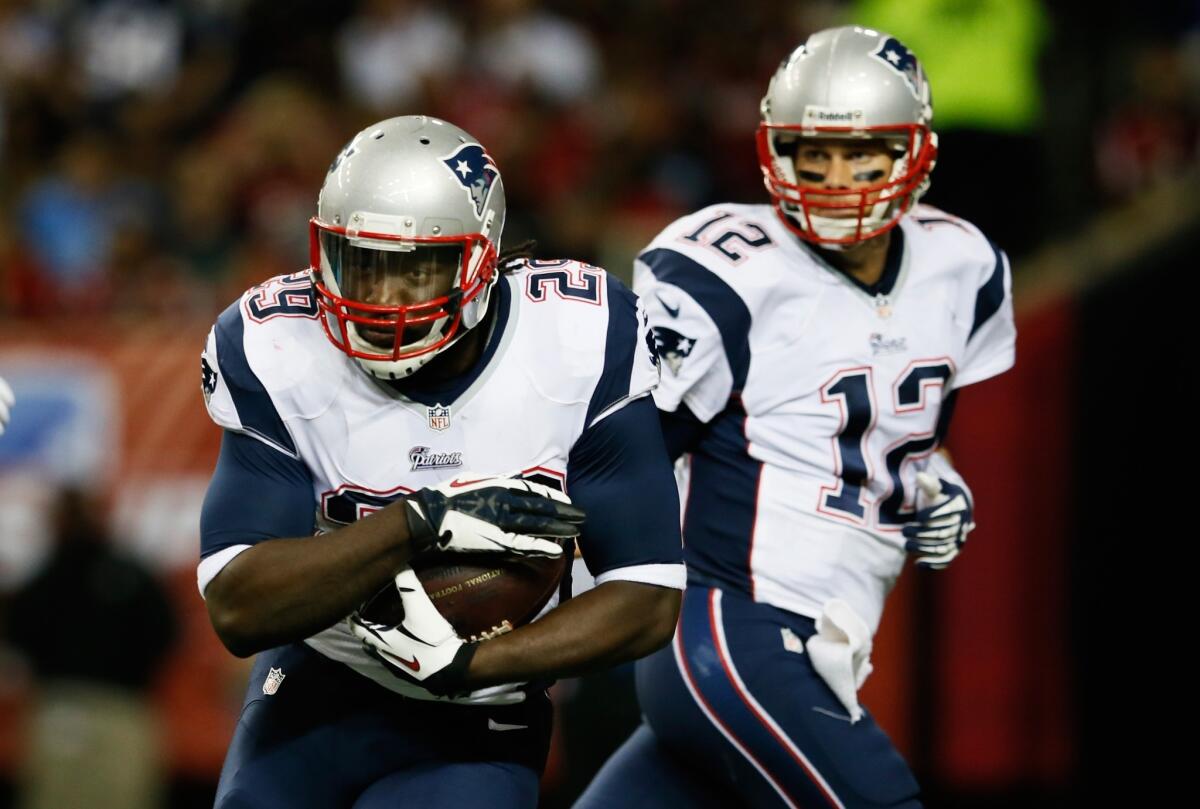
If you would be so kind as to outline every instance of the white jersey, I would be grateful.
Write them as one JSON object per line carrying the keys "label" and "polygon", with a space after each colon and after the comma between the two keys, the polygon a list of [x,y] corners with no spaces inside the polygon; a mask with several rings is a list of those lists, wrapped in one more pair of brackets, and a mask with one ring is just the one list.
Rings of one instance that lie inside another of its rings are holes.
{"label": "white jersey", "polygon": [[815,618],[831,597],[846,600],[874,630],[905,558],[901,526],[911,517],[916,475],[938,445],[941,405],[952,390],[1001,373],[1014,364],[1015,332],[1008,261],[972,224],[921,205],[895,228],[883,278],[870,290],[836,270],[783,226],[771,205],[719,205],[702,210],[671,224],[637,257],[634,285],[647,310],[663,364],[662,380],[654,395],[660,409],[673,412],[682,404],[709,427],[690,459],[684,516],[684,541],[690,581],[743,591],[757,600]]}
{"label": "white jersey", "polygon": [[[654,387],[658,374],[644,319],[632,293],[598,267],[565,261],[535,262],[501,277],[495,290],[497,314],[481,360],[442,401],[418,401],[375,379],[329,342],[322,328],[307,272],[275,278],[250,290],[216,322],[203,355],[206,406],[213,421],[227,430],[249,435],[303,464],[311,478],[316,527],[325,532],[377,510],[399,496],[468,471],[475,473],[519,473],[567,489],[568,456],[582,433]],[[306,640],[309,646],[396,691],[424,699],[429,694],[396,678],[364,652],[343,621]],[[598,579],[623,578],[682,587],[684,574],[678,556],[661,564],[625,564],[620,549],[590,547],[586,527],[580,549]],[[236,542],[203,546],[199,575],[201,592],[225,564],[250,545]],[[633,558],[645,561],[645,544]]]}

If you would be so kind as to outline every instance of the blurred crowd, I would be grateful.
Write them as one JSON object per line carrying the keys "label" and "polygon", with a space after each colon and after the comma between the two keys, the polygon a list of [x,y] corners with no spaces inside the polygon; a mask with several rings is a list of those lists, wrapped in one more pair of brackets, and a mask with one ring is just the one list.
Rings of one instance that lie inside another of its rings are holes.
{"label": "blurred crowd", "polygon": [[[2,0],[0,18],[0,313],[19,316],[106,312],[139,314],[195,312],[206,316],[250,283],[307,265],[306,227],[326,165],[348,134],[383,116],[425,112],[455,121],[486,143],[504,172],[510,200],[509,238],[537,237],[546,251],[604,260],[611,251],[627,255],[667,219],[722,192],[748,196],[757,183],[751,130],[762,80],[800,33],[813,26],[799,8],[780,20],[766,17],[773,3],[746,3],[738,20],[707,28],[679,24],[686,11],[679,3],[532,3],[525,0],[480,0],[455,4],[386,0],[345,3],[187,0],[171,3],[136,0]],[[750,31],[770,31],[771,41],[746,42]]]}
{"label": "blurred crowd", "polygon": [[[760,97],[778,61],[813,30],[854,21],[877,25],[909,43],[930,72],[941,155],[927,201],[976,221],[1012,257],[1019,278],[1024,256],[1164,181],[1181,178],[1200,161],[1200,9],[1193,0],[1165,0],[1110,18],[1067,0],[710,0],[359,0],[352,2],[241,0],[0,0],[0,326],[52,317],[68,338],[83,318],[108,318],[118,323],[179,322],[197,351],[210,319],[249,285],[308,266],[307,227],[328,162],[352,133],[385,116],[425,113],[452,120],[484,142],[503,173],[509,203],[505,243],[536,239],[538,256],[588,259],[628,278],[632,256],[674,217],[717,201],[766,202],[753,143]],[[199,650],[183,667],[195,673],[215,643],[191,581],[194,519],[189,518],[180,588],[191,612],[163,620],[134,680],[140,694],[174,632]],[[100,564],[96,548],[63,541],[29,604],[58,603],[52,573]],[[601,745],[589,766],[582,742],[559,772],[561,795],[573,794],[608,751]],[[56,661],[8,631],[7,644],[22,653],[41,681],[59,674]],[[123,400],[157,400],[167,366]],[[576,702],[570,726],[600,733]],[[83,527],[106,541],[99,515]],[[191,347],[179,364],[195,370]],[[190,376],[185,393],[200,407]],[[65,537],[82,531],[54,522]],[[161,434],[183,434],[167,420]],[[611,698],[595,703],[616,714]],[[90,679],[112,685],[103,670]]]}
{"label": "blurred crowd", "polygon": [[[630,256],[671,217],[715,200],[762,200],[752,138],[759,97],[778,59],[812,30],[855,18],[856,3],[743,1],[733,10],[725,4],[620,0],[466,0],[451,4],[405,0],[270,3],[251,0],[0,0],[0,316],[13,317],[103,313],[208,317],[250,283],[307,265],[306,226],[326,165],[348,134],[383,116],[424,112],[451,119],[485,142],[503,171],[510,199],[509,241],[536,237],[542,256],[571,255],[627,273]],[[1200,42],[1193,15],[1167,11],[1120,55],[1133,69],[1095,79],[1100,102],[1072,137],[1093,159],[1092,169],[1074,184],[1107,200],[1120,198],[1196,157]],[[988,168],[950,164],[935,174],[934,191],[968,169],[986,184]],[[1024,184],[1051,188],[1055,170],[1038,168]],[[1046,42],[1070,18],[1050,8]],[[1031,56],[1042,61],[1062,56],[1039,47]],[[1107,67],[1116,57],[1106,52],[1092,55]]]}

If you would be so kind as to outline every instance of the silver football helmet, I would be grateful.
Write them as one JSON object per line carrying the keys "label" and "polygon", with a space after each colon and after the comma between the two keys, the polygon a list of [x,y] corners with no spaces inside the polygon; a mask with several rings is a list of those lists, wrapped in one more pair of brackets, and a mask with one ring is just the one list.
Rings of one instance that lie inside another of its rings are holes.
{"label": "silver football helmet", "polygon": [[[784,223],[802,239],[836,249],[870,239],[892,228],[927,190],[937,151],[936,135],[931,131],[932,108],[930,88],[919,61],[900,41],[887,34],[854,25],[818,31],[790,54],[778,68],[760,105],[762,121],[757,132],[759,162],[766,186]],[[891,174],[883,182],[847,193],[847,189],[825,189],[799,185],[793,157],[800,138],[823,138],[882,139],[890,146],[894,159]],[[855,209],[858,216],[828,214]]]}
{"label": "silver football helmet", "polygon": [[426,116],[404,116],[384,120],[359,132],[334,159],[319,195],[317,216],[310,221],[310,259],[323,326],[332,343],[376,377],[399,380],[417,370],[483,320],[497,275],[496,263],[506,211],[503,184],[496,164],[475,138],[447,122]]}

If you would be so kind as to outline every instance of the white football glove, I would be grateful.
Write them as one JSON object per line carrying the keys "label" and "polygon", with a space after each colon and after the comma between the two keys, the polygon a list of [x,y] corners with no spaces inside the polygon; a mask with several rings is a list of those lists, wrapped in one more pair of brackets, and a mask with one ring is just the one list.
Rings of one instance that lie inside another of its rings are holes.
{"label": "white football glove", "polygon": [[11,388],[7,382],[0,376],[0,436],[4,433],[7,424],[10,418],[11,409],[15,401],[15,397]]}
{"label": "white football glove", "polygon": [[935,454],[926,469],[916,474],[917,489],[916,503],[917,509],[912,520],[901,530],[906,539],[905,548],[907,552],[917,554],[916,565],[923,568],[938,570],[944,569],[955,559],[970,533],[975,527],[973,520],[973,498],[965,482],[943,455]]}
{"label": "white football glove", "polygon": [[378,660],[396,676],[417,684],[438,696],[455,696],[468,692],[461,684],[478,644],[465,642],[435,608],[412,569],[404,568],[393,580],[403,608],[403,619],[399,624],[391,625],[372,621],[355,612],[348,617],[349,626],[353,634],[362,641],[364,650]]}
{"label": "white football glove", "polygon": [[443,551],[466,553],[499,552],[527,556],[559,557],[564,552],[561,544],[548,538],[572,538],[578,536],[585,515],[563,492],[516,477],[465,473],[449,480],[405,496],[410,537],[419,551],[435,547]]}

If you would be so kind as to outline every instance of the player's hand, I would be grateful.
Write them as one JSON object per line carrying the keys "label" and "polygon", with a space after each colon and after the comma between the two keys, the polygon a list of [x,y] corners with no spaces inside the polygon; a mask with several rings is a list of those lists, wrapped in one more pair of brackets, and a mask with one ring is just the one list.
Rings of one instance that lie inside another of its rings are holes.
{"label": "player's hand", "polygon": [[957,483],[924,470],[916,475],[918,489],[916,501],[917,510],[912,521],[905,525],[902,532],[906,539],[905,550],[917,555],[916,566],[940,571],[948,566],[959,553],[970,531],[974,529],[972,496],[960,476]]}
{"label": "player's hand", "polygon": [[15,401],[15,397],[11,388],[4,379],[0,376],[0,436],[4,433],[7,424],[10,418],[11,409]]}
{"label": "player's hand", "polygon": [[411,568],[406,568],[395,576],[394,584],[403,608],[403,620],[395,626],[368,620],[355,611],[348,619],[351,632],[362,641],[364,650],[380,662],[397,677],[417,684],[438,696],[456,696],[467,693],[463,680],[478,644],[464,641],[436,609]]}
{"label": "player's hand", "polygon": [[563,553],[562,545],[552,539],[577,537],[585,515],[565,494],[549,487],[514,477],[464,474],[432,487],[421,489],[405,497],[410,537],[418,551],[432,547],[451,552],[501,552],[519,555],[557,557]]}

